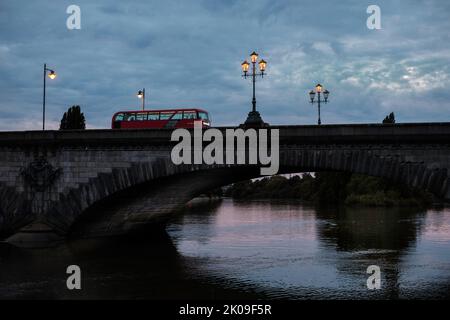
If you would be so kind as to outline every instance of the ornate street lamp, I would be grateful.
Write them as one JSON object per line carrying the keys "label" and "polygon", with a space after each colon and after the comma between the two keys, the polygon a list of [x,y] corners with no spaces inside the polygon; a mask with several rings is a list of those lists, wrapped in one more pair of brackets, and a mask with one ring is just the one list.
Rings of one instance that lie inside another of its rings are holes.
{"label": "ornate street lamp", "polygon": [[[317,102],[318,108],[318,125],[321,125],[320,106],[321,103],[327,103],[328,101],[329,93],[331,93],[327,90],[323,91],[323,87],[321,84],[317,84],[315,88],[315,90],[311,90],[309,93],[311,105]],[[315,101],[315,96],[317,92],[317,101]],[[323,94],[323,99],[321,99],[321,94]]]}
{"label": "ornate street lamp", "polygon": [[[262,59],[258,62],[258,53],[254,52],[250,54],[252,69],[250,75],[249,72],[250,62],[244,61],[241,65],[243,73],[242,77],[246,78],[251,76],[252,82],[253,91],[252,106],[252,110],[249,114],[244,124],[246,126],[267,126],[268,124],[263,121],[258,111],[256,111],[256,104],[255,87],[256,79],[259,75],[262,79],[264,77],[267,64],[267,62]],[[257,62],[259,67],[260,72],[258,73],[256,69]]]}
{"label": "ornate street lamp", "polygon": [[48,73],[49,71],[48,76],[51,80],[55,79],[57,75],[56,74],[54,70],[48,69],[46,64],[44,64],[43,83],[43,113],[42,130],[45,130],[45,116],[46,98],[46,81],[47,71]]}
{"label": "ornate street lamp", "polygon": [[137,96],[140,99],[142,99],[142,109],[144,112],[145,108],[145,88],[142,88],[144,89],[138,91]]}

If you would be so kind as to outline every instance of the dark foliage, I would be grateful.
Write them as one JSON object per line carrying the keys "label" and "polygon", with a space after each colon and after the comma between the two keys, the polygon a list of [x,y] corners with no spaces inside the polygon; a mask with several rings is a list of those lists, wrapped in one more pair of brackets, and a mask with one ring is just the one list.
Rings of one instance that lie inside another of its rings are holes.
{"label": "dark foliage", "polygon": [[224,195],[238,199],[296,199],[318,203],[331,204],[363,205],[374,206],[385,206],[404,205],[425,206],[431,203],[432,198],[430,194],[424,191],[420,190],[411,189],[403,185],[395,185],[384,179],[380,178],[342,172],[321,172],[314,175],[308,174],[287,178],[283,176],[275,176],[258,180],[241,182],[234,184],[225,190]]}
{"label": "dark foliage", "polygon": [[66,130],[85,129],[85,119],[84,115],[81,111],[80,106],[73,106],[68,109],[68,111],[64,113],[63,117],[60,123],[60,130]]}
{"label": "dark foliage", "polygon": [[392,112],[387,116],[386,116],[382,122],[384,124],[394,124],[395,122],[395,117],[394,112]]}

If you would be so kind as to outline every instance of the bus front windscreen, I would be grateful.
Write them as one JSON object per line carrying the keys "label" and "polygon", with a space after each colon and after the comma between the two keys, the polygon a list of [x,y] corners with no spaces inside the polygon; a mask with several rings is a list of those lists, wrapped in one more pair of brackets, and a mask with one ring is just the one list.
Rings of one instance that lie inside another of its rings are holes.
{"label": "bus front windscreen", "polygon": [[199,118],[202,120],[208,121],[209,120],[208,115],[206,112],[199,112]]}

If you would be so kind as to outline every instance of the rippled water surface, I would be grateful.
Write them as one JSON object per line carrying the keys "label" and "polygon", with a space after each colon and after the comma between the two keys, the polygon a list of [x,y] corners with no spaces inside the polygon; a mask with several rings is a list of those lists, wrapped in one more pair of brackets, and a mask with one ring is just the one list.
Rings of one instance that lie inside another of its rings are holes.
{"label": "rippled water surface", "polygon": [[[85,240],[72,242],[54,249],[29,250],[17,249],[5,244],[0,244],[0,298],[89,298],[208,299],[251,298],[325,299],[448,298],[450,289],[450,209],[378,208],[318,208],[290,201],[276,202],[260,201],[240,202],[225,200],[193,206],[177,217],[167,228],[167,233],[150,231],[151,237],[132,239]],[[65,268],[72,263],[82,268],[82,291],[67,291]],[[381,271],[381,290],[367,290],[367,267],[371,265],[378,265]]]}

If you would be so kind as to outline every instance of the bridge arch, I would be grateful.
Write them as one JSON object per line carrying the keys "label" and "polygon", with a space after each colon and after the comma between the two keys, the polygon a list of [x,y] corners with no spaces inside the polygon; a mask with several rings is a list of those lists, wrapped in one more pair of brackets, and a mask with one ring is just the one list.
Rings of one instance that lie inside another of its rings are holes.
{"label": "bridge arch", "polygon": [[[124,170],[115,170],[110,174],[102,174],[77,190],[73,190],[53,208],[53,217],[59,216],[64,224],[55,226],[85,236],[102,234],[109,235],[116,233],[120,234],[135,231],[155,223],[165,223],[177,209],[196,196],[218,187],[244,180],[260,177],[259,166],[222,166],[184,165],[176,166],[167,158],[160,158],[153,162],[135,164]],[[442,198],[447,194],[448,184],[447,169],[435,168],[427,168],[424,164],[404,161],[399,157],[382,157],[370,151],[308,150],[289,149],[281,152],[279,173],[334,171],[343,171],[385,178],[394,183],[400,183],[413,187],[422,188]],[[84,224],[88,217],[88,227]],[[74,217],[69,221],[67,217]]]}

